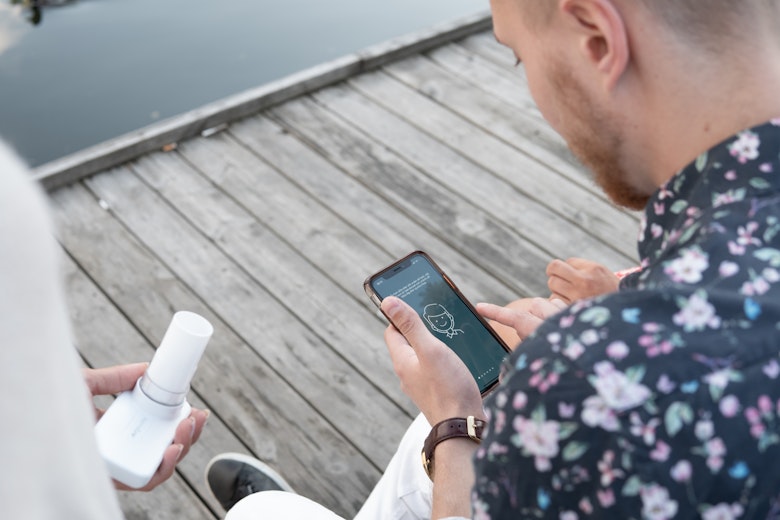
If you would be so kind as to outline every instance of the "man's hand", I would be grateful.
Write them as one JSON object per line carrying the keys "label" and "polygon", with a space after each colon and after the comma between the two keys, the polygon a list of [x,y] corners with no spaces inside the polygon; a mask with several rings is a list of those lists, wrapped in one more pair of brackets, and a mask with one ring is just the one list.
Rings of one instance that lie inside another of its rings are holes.
{"label": "man's hand", "polygon": [[552,293],[551,298],[559,299],[569,304],[579,300],[612,292],[617,290],[619,286],[619,279],[613,272],[603,265],[587,260],[579,258],[571,258],[564,262],[558,259],[551,261],[548,265],[546,271],[548,278],[548,287]]}
{"label": "man's hand", "polygon": [[476,382],[468,369],[455,352],[433,336],[413,309],[400,299],[388,296],[382,303],[381,307],[392,323],[385,332],[385,340],[393,363],[394,369],[400,380],[402,389],[415,403],[431,424],[454,417],[466,417],[471,414],[480,419],[485,419],[480,393]]}
{"label": "man's hand", "polygon": [[[395,370],[401,381],[402,389],[414,402],[432,425],[448,418],[473,416],[484,420],[485,416],[478,387],[471,373],[455,352],[433,336],[413,309],[398,298],[388,297],[382,303],[381,307],[392,323],[385,332],[385,338]],[[431,518],[462,517],[470,515],[470,491],[474,484],[473,467],[471,461],[477,445],[470,440],[461,438],[447,440],[437,446],[434,453],[435,483],[433,488]]]}
{"label": "man's hand", "polygon": [[558,299],[527,298],[514,301],[506,306],[501,306],[485,303],[478,303],[475,308],[482,316],[491,321],[494,328],[510,347],[514,347],[537,329],[539,325],[549,317],[566,308],[567,304]]}
{"label": "man's hand", "polygon": [[[186,455],[191,447],[198,439],[209,416],[209,411],[192,408],[191,414],[178,425],[172,444],[166,449],[160,466],[148,484],[140,491],[149,491],[172,476],[176,463]],[[83,369],[83,376],[92,396],[116,394],[132,389],[137,381],[146,370],[148,363],[139,363],[98,369]],[[115,481],[115,488],[123,490],[135,490]],[[105,411],[96,407],[95,411],[97,420],[101,417]]]}

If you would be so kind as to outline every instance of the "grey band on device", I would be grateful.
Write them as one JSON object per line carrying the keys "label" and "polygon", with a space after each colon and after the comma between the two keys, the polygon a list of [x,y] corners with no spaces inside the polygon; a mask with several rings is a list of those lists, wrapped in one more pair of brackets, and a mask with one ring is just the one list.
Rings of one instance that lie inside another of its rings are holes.
{"label": "grey band on device", "polygon": [[441,421],[432,427],[431,431],[425,440],[422,452],[422,461],[423,467],[427,475],[432,480],[434,448],[441,442],[450,438],[463,437],[468,438],[479,444],[481,443],[482,435],[486,422],[469,415],[467,418],[452,418]]}

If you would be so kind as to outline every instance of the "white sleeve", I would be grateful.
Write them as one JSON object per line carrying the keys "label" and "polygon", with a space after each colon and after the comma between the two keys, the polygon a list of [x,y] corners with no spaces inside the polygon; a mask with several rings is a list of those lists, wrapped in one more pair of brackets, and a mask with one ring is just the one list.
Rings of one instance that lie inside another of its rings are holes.
{"label": "white sleeve", "polygon": [[97,519],[103,520],[122,517],[115,492],[96,448],[93,431],[94,416],[72,342],[57,259],[60,252],[53,236],[45,199],[41,191],[29,178],[29,172],[4,144],[0,141],[0,333],[3,341],[0,347],[0,422],[0,457],[2,472],[0,491],[0,518],[22,518],[32,520],[62,518]]}

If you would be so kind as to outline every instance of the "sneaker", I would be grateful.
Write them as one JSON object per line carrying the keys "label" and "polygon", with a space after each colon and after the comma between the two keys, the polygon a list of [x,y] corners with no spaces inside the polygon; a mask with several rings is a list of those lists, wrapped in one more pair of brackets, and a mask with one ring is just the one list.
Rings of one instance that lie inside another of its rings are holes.
{"label": "sneaker", "polygon": [[259,460],[249,456],[236,453],[224,453],[213,458],[208,464],[205,471],[207,483],[212,493],[226,511],[235,505],[238,501],[251,494],[262,491],[274,490],[294,492],[291,486],[275,471]]}

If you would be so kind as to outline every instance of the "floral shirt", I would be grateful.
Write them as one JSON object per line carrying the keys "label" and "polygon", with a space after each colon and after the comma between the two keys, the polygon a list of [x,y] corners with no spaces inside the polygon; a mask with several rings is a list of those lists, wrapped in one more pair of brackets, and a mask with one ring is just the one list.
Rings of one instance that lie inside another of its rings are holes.
{"label": "floral shirt", "polygon": [[648,201],[638,242],[642,269],[611,295],[578,303],[547,321],[508,358],[502,385],[488,400],[490,425],[475,458],[477,479],[473,494],[473,518],[481,520],[532,518],[576,519],[586,517],[632,519],[700,518],[715,519],[780,517],[780,285],[780,119],[742,132],[708,151],[671,179]]}

